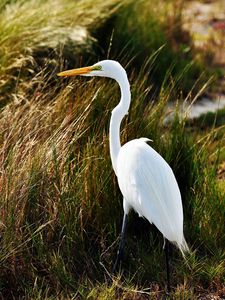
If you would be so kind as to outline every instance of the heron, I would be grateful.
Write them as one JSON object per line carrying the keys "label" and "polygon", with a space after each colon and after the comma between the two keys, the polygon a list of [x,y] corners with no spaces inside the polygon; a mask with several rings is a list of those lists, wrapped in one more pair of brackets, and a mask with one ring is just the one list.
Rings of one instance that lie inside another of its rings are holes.
{"label": "heron", "polygon": [[124,213],[120,238],[120,243],[115,264],[113,270],[114,272],[121,262],[124,254],[124,243],[129,211],[132,209],[138,213],[139,217],[143,217],[156,226],[162,234],[164,238],[165,244],[167,279],[167,288],[170,293],[169,247],[168,241],[176,245],[184,256],[189,250],[183,231],[183,210],[180,190],[174,174],[171,168],[161,155],[152,148],[148,143],[151,140],[143,137],[129,141],[121,146],[120,135],[120,127],[122,120],[129,110],[131,99],[131,95],[130,86],[126,71],[119,62],[112,60],[102,60],[91,66],[69,70],[58,73],[58,76],[69,77],[78,75],[87,76],[95,76],[113,78],[119,85],[121,94],[121,98],[118,104],[112,111],[110,122],[109,135],[109,139],[110,155],[113,169],[117,178],[119,187],[123,197],[123,207]]}

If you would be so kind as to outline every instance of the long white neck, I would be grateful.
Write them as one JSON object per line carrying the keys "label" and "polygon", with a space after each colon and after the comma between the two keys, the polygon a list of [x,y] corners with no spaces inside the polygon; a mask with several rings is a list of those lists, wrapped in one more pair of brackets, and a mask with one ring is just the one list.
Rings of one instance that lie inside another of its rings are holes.
{"label": "long white neck", "polygon": [[113,167],[114,171],[117,176],[117,160],[119,152],[121,147],[120,136],[120,125],[123,118],[128,112],[130,104],[131,96],[130,91],[130,87],[128,79],[126,74],[125,71],[121,79],[116,79],[120,87],[121,95],[121,99],[118,105],[113,109],[112,114],[110,121],[110,154]]}

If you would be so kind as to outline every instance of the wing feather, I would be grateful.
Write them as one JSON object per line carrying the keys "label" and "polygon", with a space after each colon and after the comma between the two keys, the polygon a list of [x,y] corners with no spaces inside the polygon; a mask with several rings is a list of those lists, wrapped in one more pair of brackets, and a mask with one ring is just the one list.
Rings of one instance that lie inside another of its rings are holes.
{"label": "wing feather", "polygon": [[163,158],[143,140],[137,139],[129,142],[122,147],[119,154],[117,164],[119,185],[125,199],[132,208],[151,222],[155,224],[156,226],[167,239],[178,244],[182,244],[183,236],[183,211],[180,192],[178,185],[172,170]]}

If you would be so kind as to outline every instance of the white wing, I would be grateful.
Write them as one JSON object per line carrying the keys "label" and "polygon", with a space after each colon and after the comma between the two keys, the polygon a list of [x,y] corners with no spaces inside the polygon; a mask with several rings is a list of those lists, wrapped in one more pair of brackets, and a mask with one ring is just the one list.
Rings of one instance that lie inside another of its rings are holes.
{"label": "white wing", "polygon": [[156,226],[165,237],[172,242],[176,243],[182,252],[189,250],[183,236],[183,211],[180,192],[178,185],[172,170],[163,158],[153,149],[144,142],[148,139],[141,138],[129,142],[122,146],[118,156],[117,164],[118,182],[125,201],[124,205],[125,211],[132,207],[141,216],[143,216]]}

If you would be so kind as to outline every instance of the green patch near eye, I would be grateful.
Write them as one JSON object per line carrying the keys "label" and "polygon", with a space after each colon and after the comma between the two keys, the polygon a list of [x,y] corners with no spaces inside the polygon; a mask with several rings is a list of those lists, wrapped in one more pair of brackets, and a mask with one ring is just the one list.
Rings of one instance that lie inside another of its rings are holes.
{"label": "green patch near eye", "polygon": [[94,66],[93,65],[92,71],[101,71],[102,70],[102,66],[98,65]]}

